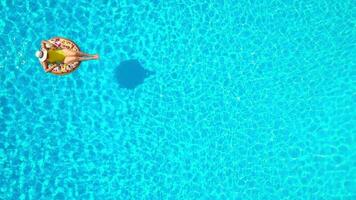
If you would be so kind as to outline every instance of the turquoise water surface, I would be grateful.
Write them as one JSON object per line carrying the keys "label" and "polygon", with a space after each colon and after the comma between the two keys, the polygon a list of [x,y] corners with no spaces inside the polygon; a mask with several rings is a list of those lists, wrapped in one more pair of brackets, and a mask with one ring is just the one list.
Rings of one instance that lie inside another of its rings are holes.
{"label": "turquoise water surface", "polygon": [[[212,199],[252,200],[305,199],[321,200],[338,199],[356,199],[356,80],[356,23],[356,3],[352,0],[305,0],[299,1],[287,0],[197,1],[185,0],[125,1],[105,0],[85,1],[46,0],[40,1],[0,0],[0,111],[0,200],[95,199],[103,200],[126,199]],[[42,39],[61,36],[74,40],[84,52],[100,53],[100,60],[82,63],[78,70],[68,76],[45,74],[34,54]]]}

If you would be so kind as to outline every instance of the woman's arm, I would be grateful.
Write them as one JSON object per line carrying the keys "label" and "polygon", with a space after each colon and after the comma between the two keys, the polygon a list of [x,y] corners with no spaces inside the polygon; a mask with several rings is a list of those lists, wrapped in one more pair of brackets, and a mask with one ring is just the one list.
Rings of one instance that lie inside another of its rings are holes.
{"label": "woman's arm", "polygon": [[45,60],[45,62],[41,62],[41,64],[46,72],[51,72],[56,66],[57,65],[52,65],[49,69],[48,64]]}
{"label": "woman's arm", "polygon": [[48,49],[54,46],[53,44],[45,40],[42,40],[41,45],[42,43],[42,47]]}
{"label": "woman's arm", "polygon": [[51,67],[46,70],[46,72],[51,72],[56,66],[57,65],[52,65]]}

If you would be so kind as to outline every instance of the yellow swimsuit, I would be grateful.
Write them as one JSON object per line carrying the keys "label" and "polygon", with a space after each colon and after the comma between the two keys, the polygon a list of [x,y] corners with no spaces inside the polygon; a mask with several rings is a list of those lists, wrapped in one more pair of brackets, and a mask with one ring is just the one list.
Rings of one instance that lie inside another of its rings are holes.
{"label": "yellow swimsuit", "polygon": [[64,54],[63,50],[59,50],[59,49],[54,50],[50,49],[49,51],[48,49],[48,56],[47,61],[50,63],[63,63],[65,58],[65,54]]}

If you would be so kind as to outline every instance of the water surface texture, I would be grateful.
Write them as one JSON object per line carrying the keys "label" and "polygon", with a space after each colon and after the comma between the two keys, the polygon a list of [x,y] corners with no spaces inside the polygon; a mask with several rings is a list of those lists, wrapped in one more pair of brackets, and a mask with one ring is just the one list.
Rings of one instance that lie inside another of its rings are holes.
{"label": "water surface texture", "polygon": [[[0,7],[0,163],[0,200],[94,199],[104,200],[129,199],[207,199],[211,200],[224,199],[240,200],[315,199],[321,200],[356,199],[356,143],[355,82],[356,6],[354,0],[261,0],[221,0],[197,1],[187,0],[123,1],[107,0],[83,1],[46,0],[40,1],[0,0]],[[101,60],[82,63],[78,70],[68,76],[56,76],[44,73],[34,55],[42,39],[59,36],[73,39],[84,52],[100,54]],[[132,87],[121,87],[117,69],[123,61],[136,60],[142,70],[155,73],[141,79]]]}

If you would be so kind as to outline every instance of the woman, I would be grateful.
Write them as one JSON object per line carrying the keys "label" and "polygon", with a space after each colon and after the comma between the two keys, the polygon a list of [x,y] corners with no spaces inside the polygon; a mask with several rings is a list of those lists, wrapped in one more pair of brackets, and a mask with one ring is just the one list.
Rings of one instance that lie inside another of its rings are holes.
{"label": "woman", "polygon": [[99,59],[99,58],[98,54],[93,55],[84,53],[82,52],[72,51],[68,49],[63,49],[55,47],[54,46],[53,44],[47,41],[42,41],[41,44],[41,50],[36,52],[36,57],[38,57],[40,61],[46,72],[49,72],[53,70],[53,68],[57,65],[52,65],[52,67],[48,68],[48,63],[60,63],[69,64],[81,61]]}

